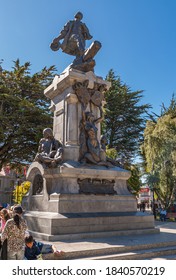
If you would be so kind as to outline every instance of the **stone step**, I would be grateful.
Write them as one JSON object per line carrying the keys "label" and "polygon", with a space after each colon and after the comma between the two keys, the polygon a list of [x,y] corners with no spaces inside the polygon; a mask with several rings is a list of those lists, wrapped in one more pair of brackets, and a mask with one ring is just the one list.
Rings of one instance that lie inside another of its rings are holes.
{"label": "stone step", "polygon": [[[83,238],[87,237],[98,236],[103,236],[103,234],[110,235],[114,232],[114,234],[129,232],[131,234],[136,234],[139,230],[144,230],[143,235],[145,232],[145,230],[155,232],[153,216],[146,213],[145,215],[138,212],[131,212],[123,213],[119,212],[99,213],[73,213],[63,214],[47,212],[43,213],[32,211],[25,214],[25,218],[27,222],[29,228],[34,237],[39,238],[50,241],[55,241],[59,240],[68,239],[79,238],[82,234]],[[50,224],[50,227],[47,225]]]}
{"label": "stone step", "polygon": [[[170,256],[171,260],[171,256],[176,254],[176,241],[169,241],[167,242],[163,242],[144,244],[140,244],[128,246],[112,246],[101,248],[95,247],[91,249],[82,249],[78,244],[78,249],[76,250],[67,250],[65,254],[64,259],[76,260],[80,259],[85,260],[121,260],[144,259],[150,259],[159,257],[164,256]],[[48,260],[54,258],[51,254],[50,256],[46,256]]]}
{"label": "stone step", "polygon": [[[67,260],[76,259],[88,259],[92,260],[97,259],[119,259],[116,257],[123,257],[120,259],[143,259],[147,260],[164,259],[176,259],[176,240],[175,236],[176,232],[176,224],[171,222],[167,223],[163,223],[155,221],[156,230],[159,232],[153,233],[145,233],[145,231],[141,234],[132,233],[131,231],[125,231],[126,235],[120,231],[118,236],[116,232],[112,232],[111,236],[102,236],[97,232],[97,236],[94,235],[92,238],[77,235],[80,238],[70,238],[61,240],[53,241],[49,242],[57,247],[56,248],[65,252],[65,257],[63,258]],[[50,259],[49,255],[47,259]]]}
{"label": "stone step", "polygon": [[[125,251],[130,248],[125,248],[125,250],[119,250],[118,251],[116,247],[108,249],[96,250],[91,250],[72,252],[66,252],[64,256],[64,259],[69,260],[149,260],[170,259],[175,260],[176,258],[176,245],[174,246],[167,246],[167,244],[163,244],[163,247],[159,247],[155,248],[151,248],[143,250],[139,249],[140,250],[130,250],[125,252]],[[57,259],[51,254],[44,256],[44,259]],[[168,245],[170,245],[169,241]],[[124,252],[120,252],[120,251],[124,251]]]}
{"label": "stone step", "polygon": [[145,259],[147,260],[157,260],[155,261],[160,260],[176,260],[176,254],[171,254],[173,255],[166,255],[158,256]]}
{"label": "stone step", "polygon": [[35,238],[50,241],[55,241],[74,240],[90,238],[100,238],[107,237],[120,236],[139,235],[152,234],[159,233],[159,229],[157,228],[152,228],[148,227],[150,228],[140,229],[122,230],[118,230],[99,232],[92,232],[72,233],[68,234],[52,235],[46,234],[29,230],[29,231]]}
{"label": "stone step", "polygon": [[124,253],[107,255],[84,258],[84,260],[136,260],[156,258],[158,257],[165,256],[165,258],[167,258],[167,254],[171,259],[171,256],[176,254],[176,246],[173,246],[169,247],[162,247],[146,249],[146,250],[131,251]]}
{"label": "stone step", "polygon": [[[76,252],[69,252],[67,256],[67,258],[76,259],[80,258],[81,259],[131,259],[135,258],[137,255],[137,258],[143,254],[144,257],[158,256],[159,252],[166,254],[167,251],[168,255],[172,249],[176,251],[176,242],[164,242],[161,244],[143,244],[131,246],[121,247],[114,247],[99,249],[88,250]],[[170,251],[168,253],[167,250],[168,250]],[[170,253],[175,253],[176,252],[172,252]]]}

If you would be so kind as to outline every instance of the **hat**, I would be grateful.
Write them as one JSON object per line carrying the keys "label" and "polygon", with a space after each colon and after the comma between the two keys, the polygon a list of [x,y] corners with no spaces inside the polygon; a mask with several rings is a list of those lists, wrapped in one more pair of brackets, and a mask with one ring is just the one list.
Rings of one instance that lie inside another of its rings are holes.
{"label": "hat", "polygon": [[81,12],[77,12],[74,17],[80,20],[83,18],[83,14]]}

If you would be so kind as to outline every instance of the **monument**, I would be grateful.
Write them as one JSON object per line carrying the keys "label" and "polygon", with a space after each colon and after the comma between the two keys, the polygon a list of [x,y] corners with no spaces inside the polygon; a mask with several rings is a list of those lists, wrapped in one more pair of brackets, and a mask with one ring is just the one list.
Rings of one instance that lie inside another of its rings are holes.
{"label": "monument", "polygon": [[130,176],[130,172],[125,170],[106,156],[105,139],[101,134],[100,125],[103,119],[103,113],[104,97],[111,84],[94,73],[95,61],[94,57],[101,48],[101,42],[95,41],[86,49],[86,41],[92,38],[86,25],[81,21],[83,17],[82,13],[78,12],[73,20],[68,22],[57,37],[52,41],[50,48],[55,51],[60,49],[67,54],[75,56],[73,61],[60,75],[56,75],[51,85],[46,88],[44,93],[51,101],[50,109],[53,113],[53,131],[49,128],[44,128],[43,137],[40,141],[37,154],[27,173],[27,180],[31,181],[31,188],[23,203],[26,210],[25,216],[29,229],[34,236],[49,240],[57,240],[91,236],[98,236],[118,234],[126,234],[130,232],[140,233],[146,231],[155,232],[153,216],[136,212],[136,198],[128,191],[126,182]]}

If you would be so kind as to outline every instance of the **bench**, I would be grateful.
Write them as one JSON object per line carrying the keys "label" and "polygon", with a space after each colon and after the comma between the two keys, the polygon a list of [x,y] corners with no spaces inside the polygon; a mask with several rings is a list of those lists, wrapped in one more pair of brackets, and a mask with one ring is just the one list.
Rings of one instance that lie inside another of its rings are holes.
{"label": "bench", "polygon": [[173,219],[176,219],[176,213],[172,212],[170,212],[166,214],[166,219],[171,219],[169,218]]}

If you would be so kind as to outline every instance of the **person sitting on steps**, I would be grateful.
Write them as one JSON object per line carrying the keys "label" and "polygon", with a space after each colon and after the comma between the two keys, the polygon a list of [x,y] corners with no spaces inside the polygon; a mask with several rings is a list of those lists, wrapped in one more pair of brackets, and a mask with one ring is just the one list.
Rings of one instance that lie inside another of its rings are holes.
{"label": "person sitting on steps", "polygon": [[25,237],[25,259],[30,260],[32,260],[43,259],[43,255],[51,253],[53,253],[56,258],[59,257],[63,257],[64,253],[63,251],[57,249],[54,245],[48,244],[43,244],[45,243],[35,241],[32,235],[30,235]]}

